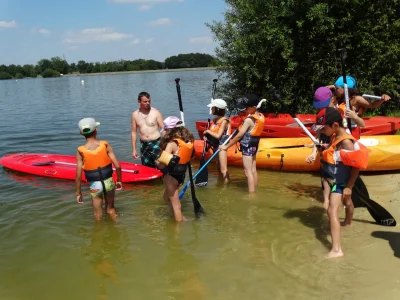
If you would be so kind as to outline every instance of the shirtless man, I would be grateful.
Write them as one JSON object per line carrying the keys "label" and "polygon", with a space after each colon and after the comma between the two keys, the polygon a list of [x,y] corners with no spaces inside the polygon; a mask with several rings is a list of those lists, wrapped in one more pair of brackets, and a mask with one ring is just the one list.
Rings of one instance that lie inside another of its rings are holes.
{"label": "shirtless man", "polygon": [[141,92],[138,96],[139,109],[133,112],[131,120],[132,128],[131,127],[132,141],[132,155],[136,160],[138,157],[136,147],[137,128],[139,130],[140,136],[140,145],[141,161],[143,165],[156,168],[156,163],[157,155],[160,151],[159,145],[160,139],[160,129],[163,128],[163,117],[159,110],[152,108],[150,104],[151,102],[150,95],[146,92]]}

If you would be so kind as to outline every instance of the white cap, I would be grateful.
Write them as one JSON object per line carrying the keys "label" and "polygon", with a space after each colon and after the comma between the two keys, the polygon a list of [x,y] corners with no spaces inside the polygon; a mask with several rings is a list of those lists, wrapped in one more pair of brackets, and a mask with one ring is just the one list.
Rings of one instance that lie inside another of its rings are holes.
{"label": "white cap", "polygon": [[78,124],[80,131],[83,134],[89,134],[96,130],[97,126],[101,124],[100,123],[95,121],[95,119],[91,118],[83,118],[85,119],[81,119]]}
{"label": "white cap", "polygon": [[222,99],[212,99],[210,104],[209,104],[206,106],[211,108],[214,107],[221,109],[226,109],[227,107],[227,103]]}

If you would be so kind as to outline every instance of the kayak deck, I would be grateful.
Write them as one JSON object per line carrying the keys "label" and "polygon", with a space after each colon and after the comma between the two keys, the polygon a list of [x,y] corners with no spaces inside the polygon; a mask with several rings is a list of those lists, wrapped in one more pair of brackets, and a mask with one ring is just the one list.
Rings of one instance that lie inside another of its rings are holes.
{"label": "kayak deck", "polygon": [[[61,179],[71,180],[75,180],[76,170],[76,157],[74,156],[53,154],[43,154],[17,153],[3,156],[0,160],[0,164],[4,167],[12,170],[39,176],[43,176]],[[131,182],[139,182],[153,180],[161,177],[162,173],[158,170],[141,165],[127,162],[120,162],[122,173],[122,182],[126,183]],[[82,181],[87,181],[84,172],[82,172]],[[115,171],[113,175],[114,180],[117,180]]]}

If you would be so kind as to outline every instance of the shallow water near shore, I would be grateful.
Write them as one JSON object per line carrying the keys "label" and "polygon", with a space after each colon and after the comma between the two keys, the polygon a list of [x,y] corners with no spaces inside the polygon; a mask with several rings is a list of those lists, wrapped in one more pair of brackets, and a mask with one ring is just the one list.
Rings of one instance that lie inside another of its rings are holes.
{"label": "shallow water near shore", "polygon": [[[329,227],[326,213],[322,207],[320,182],[317,174],[275,172],[259,169],[259,186],[256,194],[250,198],[246,191],[246,182],[242,168],[230,168],[232,183],[223,187],[217,185],[215,167],[212,163],[207,188],[196,188],[196,194],[206,211],[205,216],[195,220],[189,189],[182,202],[184,214],[189,221],[175,225],[170,211],[162,200],[163,186],[160,181],[124,185],[124,190],[117,192],[116,208],[120,215],[116,224],[106,218],[98,225],[92,220],[92,210],[86,185],[83,205],[75,203],[73,182],[32,176],[0,168],[0,232],[2,239],[0,250],[0,299],[378,299],[398,299],[400,295],[400,229],[375,225],[366,208],[355,209],[353,228],[342,229],[343,258],[330,260],[324,258],[330,247]],[[180,77],[186,124],[196,134],[194,120],[209,118],[206,104],[210,102],[213,71],[161,73],[23,80],[0,82],[0,96],[5,112],[0,120],[2,130],[0,156],[17,152],[59,153],[73,155],[83,139],[77,133],[77,123],[81,117],[93,116],[100,121],[99,137],[110,141],[120,161],[131,161],[130,130],[130,114],[137,107],[136,96],[144,89],[151,93],[153,105],[161,110],[164,116],[179,115],[174,78]],[[361,176],[368,187],[371,198],[382,205],[400,221],[400,173]],[[193,161],[194,168],[198,169],[198,161]]]}

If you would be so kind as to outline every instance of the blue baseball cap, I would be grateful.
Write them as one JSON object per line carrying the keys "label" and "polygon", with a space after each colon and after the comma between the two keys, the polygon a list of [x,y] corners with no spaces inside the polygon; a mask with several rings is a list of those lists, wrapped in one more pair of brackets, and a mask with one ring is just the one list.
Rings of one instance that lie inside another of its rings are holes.
{"label": "blue baseball cap", "polygon": [[[348,88],[356,88],[356,79],[351,76],[346,76],[346,79]],[[341,76],[336,80],[335,85],[337,87],[342,87],[343,89],[344,85],[343,76]]]}

